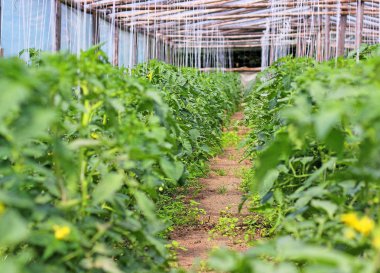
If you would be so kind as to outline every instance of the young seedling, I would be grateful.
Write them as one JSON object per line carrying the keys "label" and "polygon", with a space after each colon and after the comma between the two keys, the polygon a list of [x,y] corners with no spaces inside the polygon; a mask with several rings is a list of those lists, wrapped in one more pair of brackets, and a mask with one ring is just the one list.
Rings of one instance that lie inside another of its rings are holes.
{"label": "young seedling", "polygon": [[217,193],[222,195],[227,193],[227,188],[224,186],[220,186],[222,187],[218,188]]}

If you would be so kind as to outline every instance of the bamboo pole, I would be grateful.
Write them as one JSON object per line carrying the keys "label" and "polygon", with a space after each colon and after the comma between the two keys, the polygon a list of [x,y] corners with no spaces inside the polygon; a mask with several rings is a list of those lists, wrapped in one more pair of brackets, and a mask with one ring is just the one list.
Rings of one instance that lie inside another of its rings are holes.
{"label": "bamboo pole", "polygon": [[[357,0],[357,8],[358,10],[356,18],[355,39],[355,46],[357,51],[359,51],[359,49],[362,43],[363,31],[363,18],[364,4],[364,0]],[[357,54],[356,59],[357,57],[357,61],[359,61],[359,54]]]}
{"label": "bamboo pole", "polygon": [[53,51],[59,51],[61,48],[61,38],[62,20],[62,16],[61,1],[59,0],[54,0],[54,15],[55,20],[54,31],[54,35],[55,39],[54,40]]}

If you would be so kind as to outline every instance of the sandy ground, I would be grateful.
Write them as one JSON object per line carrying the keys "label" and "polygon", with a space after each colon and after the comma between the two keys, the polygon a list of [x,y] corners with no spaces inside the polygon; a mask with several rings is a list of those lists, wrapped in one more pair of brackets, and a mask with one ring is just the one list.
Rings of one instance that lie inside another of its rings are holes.
{"label": "sandy ground", "polygon": [[[247,209],[243,208],[242,212],[238,214],[238,207],[241,202],[242,193],[239,188],[241,180],[237,172],[244,167],[249,167],[251,163],[247,160],[240,162],[243,152],[233,147],[224,150],[222,154],[211,160],[210,165],[212,171],[223,169],[227,175],[220,176],[215,172],[211,171],[209,176],[200,180],[204,186],[202,191],[193,199],[201,204],[198,206],[206,211],[206,215],[203,216],[203,224],[199,226],[195,227],[182,228],[173,232],[171,239],[179,242],[179,244],[188,250],[178,252],[178,265],[189,270],[198,262],[206,259],[209,251],[216,247],[226,247],[241,251],[244,251],[248,247],[243,243],[238,243],[230,238],[219,236],[210,238],[209,231],[217,224],[221,211],[229,207],[233,217],[241,217],[247,214]],[[232,117],[232,124],[239,120],[243,120],[243,115],[239,112]],[[239,127],[238,134],[242,135],[246,134],[247,129],[243,127]],[[222,187],[227,191],[223,194],[219,193]]]}

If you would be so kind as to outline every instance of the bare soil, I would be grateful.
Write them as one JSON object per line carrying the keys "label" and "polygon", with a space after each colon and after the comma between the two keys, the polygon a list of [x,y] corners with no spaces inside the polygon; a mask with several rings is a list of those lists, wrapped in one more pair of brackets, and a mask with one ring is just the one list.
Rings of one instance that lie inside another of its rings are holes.
{"label": "bare soil", "polygon": [[[195,227],[186,227],[175,230],[171,235],[171,239],[177,241],[180,245],[187,249],[178,251],[178,263],[180,267],[187,269],[195,268],[197,263],[202,260],[206,260],[210,250],[221,247],[225,247],[240,251],[246,250],[247,246],[242,241],[222,236],[210,236],[209,232],[218,222],[221,212],[228,207],[234,217],[243,217],[248,214],[247,208],[243,207],[241,213],[238,212],[238,207],[241,202],[242,194],[240,190],[241,178],[238,171],[243,167],[247,168],[252,164],[247,160],[240,161],[243,157],[243,151],[235,147],[230,147],[225,149],[223,153],[211,160],[210,165],[211,171],[208,177],[200,179],[203,187],[199,194],[193,199],[201,204],[198,206],[206,211],[206,215],[203,216],[203,224]],[[231,124],[243,119],[243,114],[240,112],[233,115]],[[238,127],[238,134],[241,136],[246,134],[248,128]],[[224,170],[224,174],[221,177],[215,170]],[[220,192],[223,187],[223,193]],[[200,272],[198,268],[196,272]],[[232,128],[227,130],[233,130]]]}

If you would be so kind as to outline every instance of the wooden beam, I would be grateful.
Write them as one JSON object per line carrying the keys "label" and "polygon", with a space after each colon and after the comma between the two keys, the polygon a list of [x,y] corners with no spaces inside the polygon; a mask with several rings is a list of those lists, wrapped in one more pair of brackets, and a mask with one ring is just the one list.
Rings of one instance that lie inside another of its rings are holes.
{"label": "wooden beam", "polygon": [[344,55],[345,45],[346,32],[347,22],[347,15],[341,15],[339,20],[338,27],[338,33],[337,56],[342,56]]}
{"label": "wooden beam", "polygon": [[[261,2],[246,4],[232,4],[228,2],[222,3],[219,1],[215,1],[212,3],[198,2],[198,3],[186,1],[182,3],[168,4],[148,4],[144,2],[140,3],[126,4],[123,3],[116,6],[120,9],[129,10],[149,10],[172,9],[186,8],[190,9],[199,8],[206,9],[210,8],[233,9],[258,9],[256,8],[265,9],[271,7],[270,3],[259,3]],[[103,2],[101,3],[94,3],[89,5],[94,8],[98,7],[106,8],[113,5],[113,1]],[[319,4],[319,5],[324,7],[328,5],[332,7],[336,7],[337,0],[326,0]],[[297,3],[294,1],[289,1],[289,2],[281,4],[282,7],[286,7],[291,8],[297,7]],[[340,0],[341,4],[348,4],[353,2],[356,0]],[[313,3],[306,1],[305,2],[306,5]]]}
{"label": "wooden beam", "polygon": [[62,20],[62,16],[61,1],[59,0],[54,0],[54,40],[53,51],[59,51],[61,48],[61,36]]}
{"label": "wooden beam", "polygon": [[[231,21],[234,19],[257,19],[271,17],[275,16],[290,17],[306,16],[329,15],[337,15],[337,12],[333,11],[323,12],[325,11],[304,11],[300,12],[290,11],[282,11],[280,12],[272,12],[252,14],[243,14],[245,13],[234,15],[213,15],[207,14],[203,16],[196,17],[192,16],[182,16],[178,15],[172,16],[164,16],[160,17],[153,14],[146,16],[135,18],[137,17],[130,17],[127,15],[120,14],[116,14],[116,18],[120,18],[120,21],[127,22],[133,22],[132,25],[147,24],[154,24],[160,21],[184,21],[191,22],[215,20],[224,20]],[[341,12],[341,16],[353,15],[357,13],[356,9],[351,11],[347,11]],[[367,11],[365,15],[377,15],[380,13],[377,11]]]}

